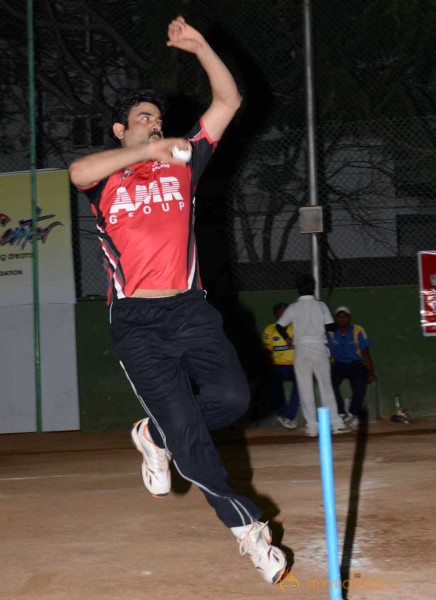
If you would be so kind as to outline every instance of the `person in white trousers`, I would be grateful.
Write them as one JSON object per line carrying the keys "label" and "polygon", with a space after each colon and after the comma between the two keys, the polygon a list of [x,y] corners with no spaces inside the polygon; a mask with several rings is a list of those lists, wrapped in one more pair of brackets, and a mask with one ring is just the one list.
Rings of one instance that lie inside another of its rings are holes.
{"label": "person in white trousers", "polygon": [[277,330],[287,341],[290,346],[293,340],[287,339],[286,328],[289,324],[293,323],[294,333],[293,343],[295,348],[294,366],[300,397],[300,403],[303,416],[306,422],[305,434],[310,437],[316,437],[318,433],[314,384],[314,377],[317,383],[322,406],[329,408],[332,434],[348,433],[353,430],[344,424],[338,413],[336,401],[331,381],[330,353],[327,344],[326,329],[330,324],[334,324],[334,320],[328,307],[324,302],[316,299],[314,295],[315,287],[315,281],[311,274],[299,276],[297,283],[299,298],[296,302],[289,305],[276,323]]}

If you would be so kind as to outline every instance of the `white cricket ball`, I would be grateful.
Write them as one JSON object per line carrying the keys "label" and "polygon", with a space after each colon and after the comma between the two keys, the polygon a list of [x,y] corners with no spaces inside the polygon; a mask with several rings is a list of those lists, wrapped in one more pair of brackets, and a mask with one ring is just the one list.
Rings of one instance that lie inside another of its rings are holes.
{"label": "white cricket ball", "polygon": [[179,149],[176,145],[172,149],[172,156],[177,159],[183,160],[187,164],[191,159],[192,154],[192,150],[190,148],[186,150]]}

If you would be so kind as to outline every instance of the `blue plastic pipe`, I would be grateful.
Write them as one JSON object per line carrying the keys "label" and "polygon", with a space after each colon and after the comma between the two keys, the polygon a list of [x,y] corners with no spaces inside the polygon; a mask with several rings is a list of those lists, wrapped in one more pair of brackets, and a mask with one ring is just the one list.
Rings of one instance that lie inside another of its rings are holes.
{"label": "blue plastic pipe", "polygon": [[342,600],[342,587],[340,575],[338,552],[338,542],[336,518],[334,484],[332,448],[330,425],[330,416],[328,407],[318,408],[319,442],[320,459],[325,519],[327,543],[328,566],[329,586],[330,600]]}

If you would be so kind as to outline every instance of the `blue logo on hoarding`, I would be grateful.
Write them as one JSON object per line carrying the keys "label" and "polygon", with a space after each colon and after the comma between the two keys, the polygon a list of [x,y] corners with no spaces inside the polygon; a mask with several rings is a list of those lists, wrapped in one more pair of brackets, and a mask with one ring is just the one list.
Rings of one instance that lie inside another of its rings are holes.
{"label": "blue logo on hoarding", "polygon": [[[33,238],[32,223],[32,219],[20,219],[17,227],[7,229],[0,238],[0,246],[4,246],[8,244],[18,246],[22,249],[24,249],[27,243],[31,243]],[[63,223],[59,221],[54,221],[44,227],[36,226],[36,232],[37,240],[44,243],[46,242],[51,231],[58,226],[63,226]],[[37,222],[44,221],[56,217],[56,214],[42,215],[41,207],[37,207]],[[4,227],[11,221],[8,215],[0,212],[0,225]]]}

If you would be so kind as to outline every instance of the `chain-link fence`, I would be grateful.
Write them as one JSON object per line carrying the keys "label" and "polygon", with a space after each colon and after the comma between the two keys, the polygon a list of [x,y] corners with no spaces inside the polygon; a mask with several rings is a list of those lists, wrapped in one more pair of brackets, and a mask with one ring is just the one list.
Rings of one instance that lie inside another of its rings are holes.
{"label": "chain-link fence", "polygon": [[[295,276],[310,263],[310,236],[299,232],[298,209],[307,204],[307,185],[302,1],[159,0],[154,2],[124,1],[47,0],[35,3],[36,61],[37,168],[66,168],[74,157],[101,148],[114,99],[122,90],[151,87],[168,92],[169,102],[165,133],[183,135],[211,98],[204,74],[192,56],[165,47],[167,22],[180,13],[206,36],[232,70],[244,96],[244,105],[223,139],[198,189],[197,233],[204,284],[211,291],[221,291],[229,285],[240,290],[285,289],[295,286]],[[416,252],[436,247],[436,83],[434,57],[436,6],[428,0],[406,3],[384,0],[322,2],[313,0],[313,14],[317,116],[316,128],[319,202],[323,206],[326,232],[320,236],[323,286],[393,285],[417,282]],[[26,16],[12,0],[2,0],[2,33],[0,41],[2,140],[0,146],[0,172],[29,169],[29,149]],[[105,283],[93,217],[85,199],[72,189],[75,267],[78,296],[103,296]]]}
{"label": "chain-link fence", "polygon": [[[436,183],[434,135],[436,131],[436,118],[428,117],[348,123],[330,123],[318,128],[320,167],[318,171],[319,201],[323,205],[326,234],[321,237],[324,280],[333,286],[361,286],[411,284],[417,282],[416,252],[436,248]],[[278,133],[274,140],[260,139],[251,147],[251,155],[233,180],[230,195],[232,206],[229,222],[233,232],[233,247],[236,258],[235,265],[242,289],[275,289],[293,287],[296,275],[307,266],[310,256],[309,236],[300,233],[298,222],[298,209],[306,204],[306,174],[304,132],[294,130]],[[270,151],[273,144],[276,152]]]}

